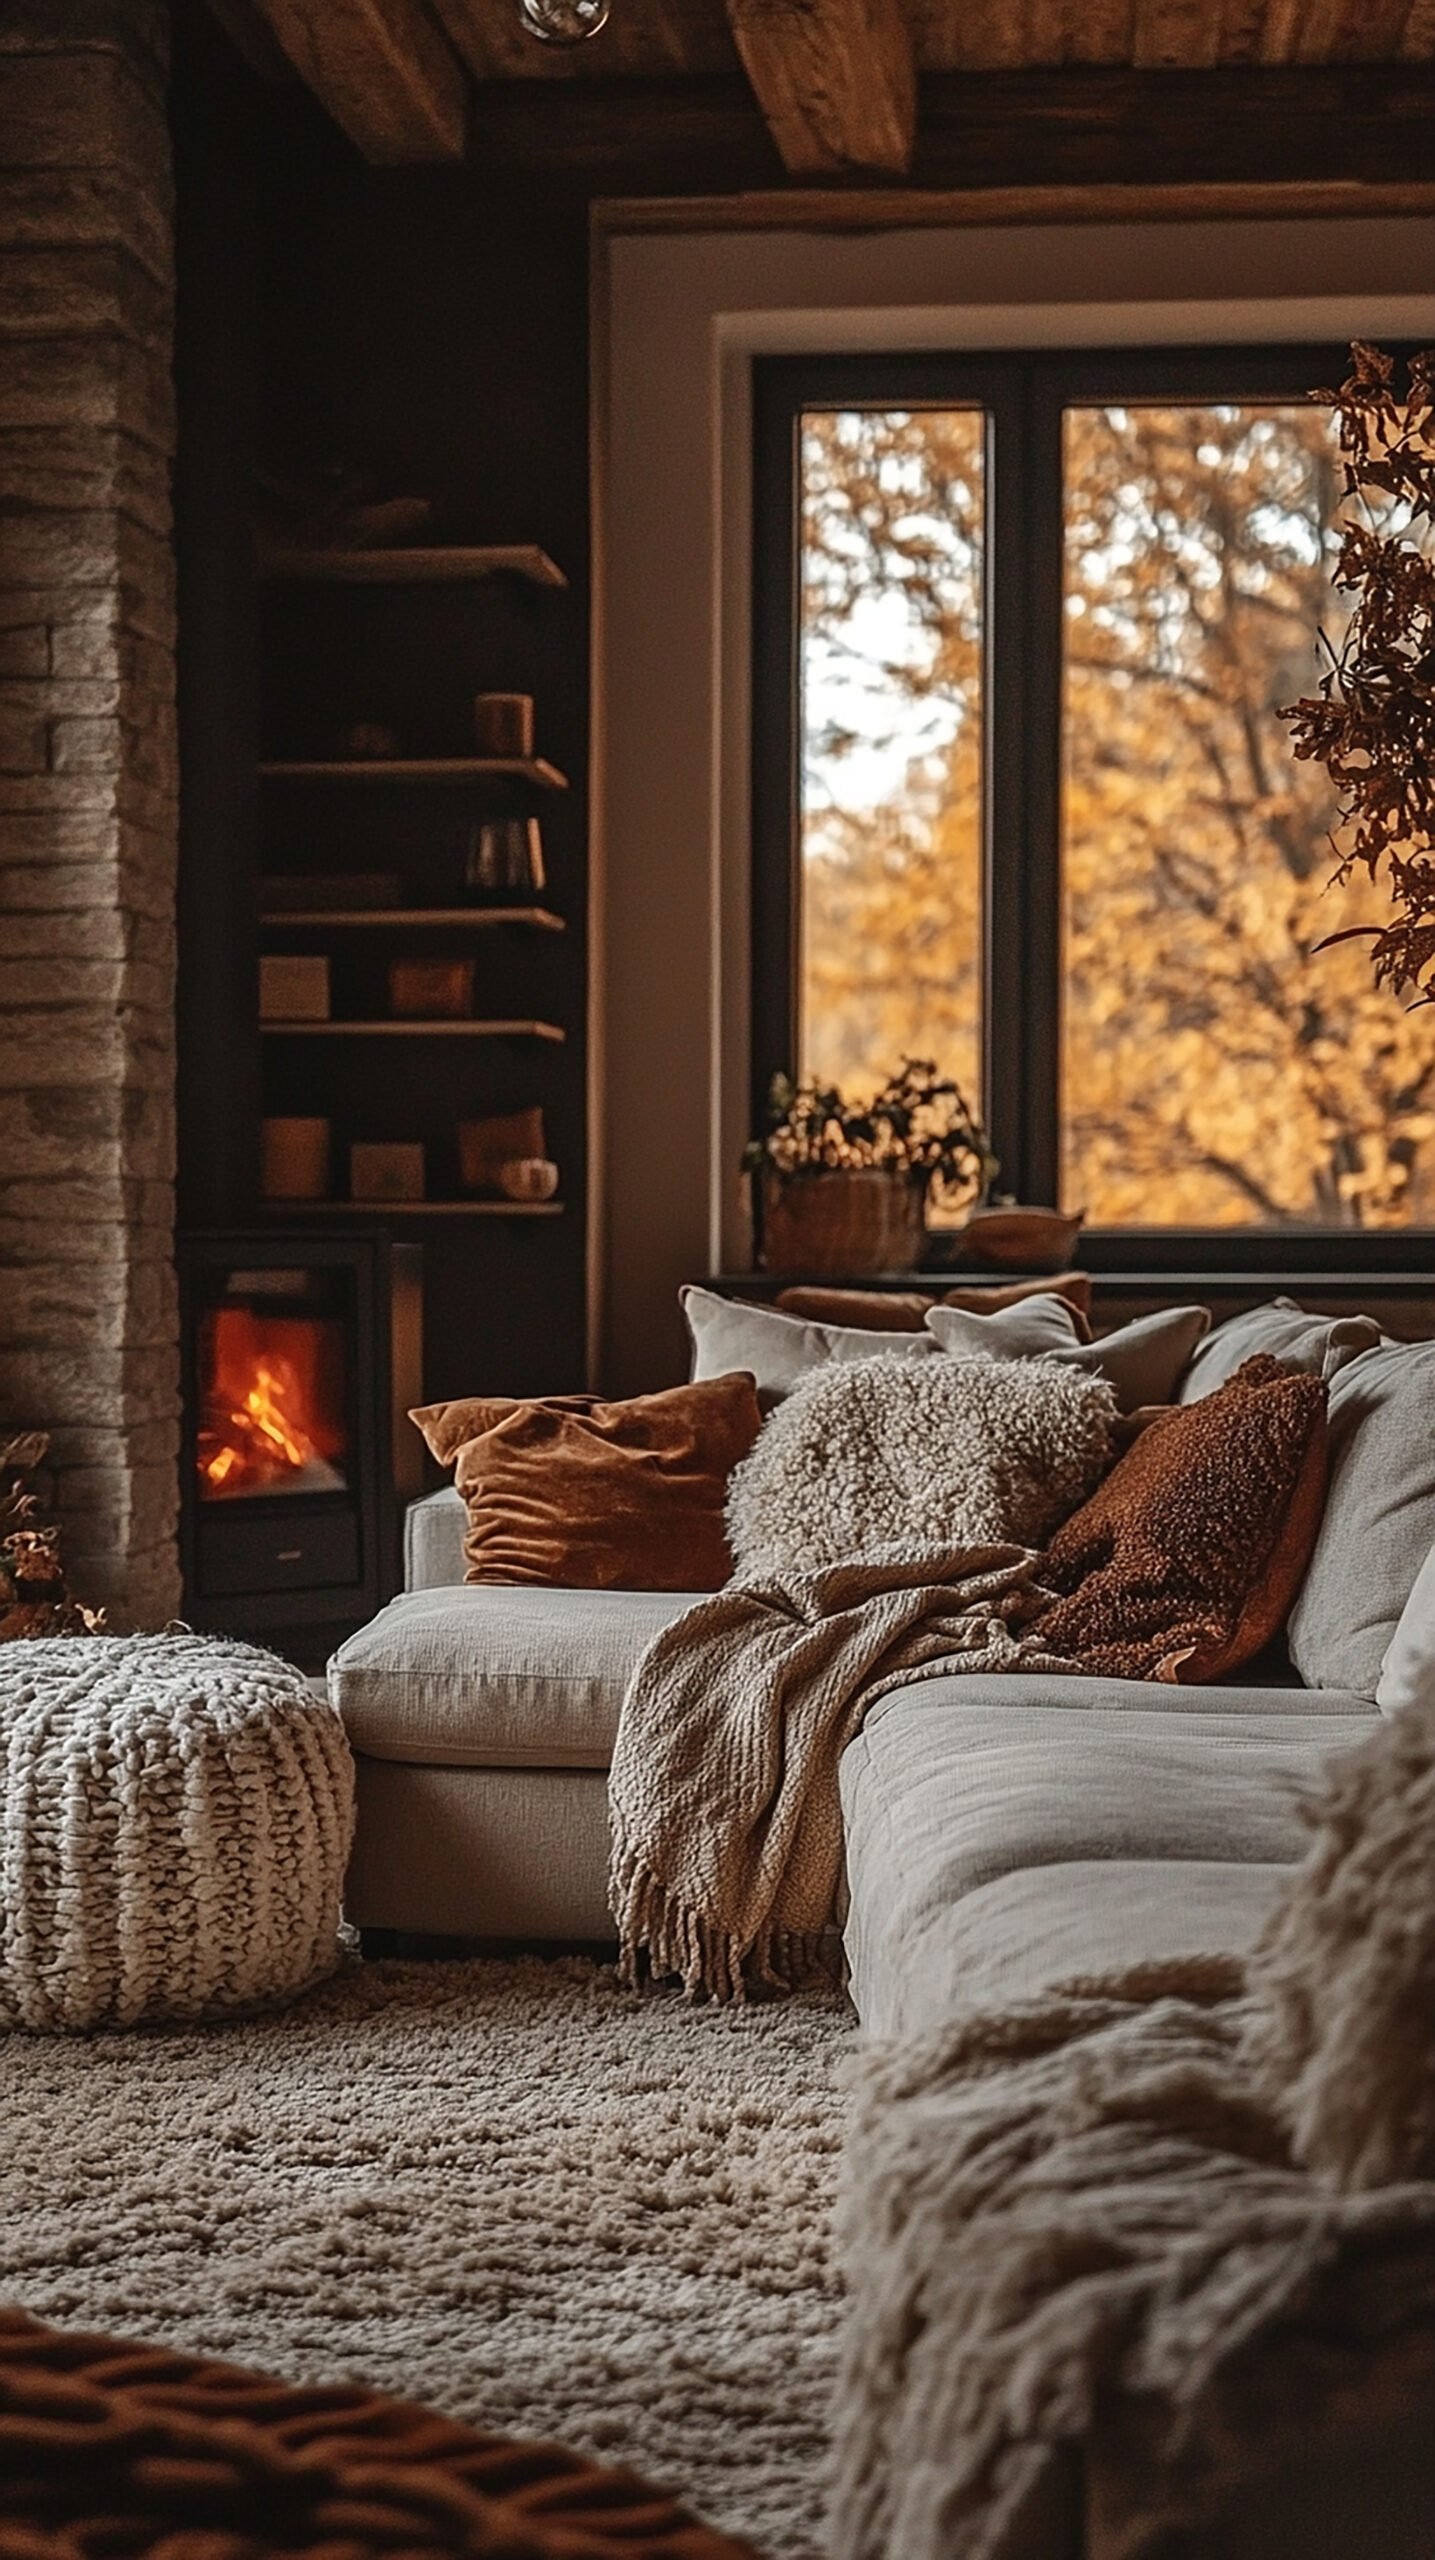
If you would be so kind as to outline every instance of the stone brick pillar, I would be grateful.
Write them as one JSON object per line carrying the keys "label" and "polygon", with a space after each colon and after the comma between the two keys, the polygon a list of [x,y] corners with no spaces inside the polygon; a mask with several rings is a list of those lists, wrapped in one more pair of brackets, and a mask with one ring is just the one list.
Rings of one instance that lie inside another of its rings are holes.
{"label": "stone brick pillar", "polygon": [[177,1607],[178,1365],[173,1243],[176,782],[173,572],[169,485],[173,441],[171,180],[165,108],[167,13],[157,0],[9,0],[0,15],[0,1424],[51,1429],[56,1489],[76,1591],[106,1604],[116,1625],[156,1623]]}

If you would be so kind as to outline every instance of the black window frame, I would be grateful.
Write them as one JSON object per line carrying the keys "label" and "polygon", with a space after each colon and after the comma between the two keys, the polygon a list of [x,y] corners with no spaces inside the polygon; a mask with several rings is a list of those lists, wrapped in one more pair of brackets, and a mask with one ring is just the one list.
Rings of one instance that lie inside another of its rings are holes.
{"label": "black window frame", "polygon": [[[771,1076],[794,1065],[799,964],[799,436],[802,413],[811,408],[981,407],[986,413],[983,1072],[987,1117],[1005,1188],[1024,1201],[1053,1202],[1058,1194],[1060,1128],[1061,883],[1060,862],[1063,573],[1062,419],[1066,407],[1140,402],[1301,401],[1313,386],[1339,383],[1350,367],[1346,344],[1279,344],[755,358],[753,366],[751,912],[751,1125],[762,1128]],[[1082,1258],[1091,1268],[1116,1272],[1412,1273],[1435,1264],[1435,1228],[1391,1229],[1129,1227],[1086,1230]]]}

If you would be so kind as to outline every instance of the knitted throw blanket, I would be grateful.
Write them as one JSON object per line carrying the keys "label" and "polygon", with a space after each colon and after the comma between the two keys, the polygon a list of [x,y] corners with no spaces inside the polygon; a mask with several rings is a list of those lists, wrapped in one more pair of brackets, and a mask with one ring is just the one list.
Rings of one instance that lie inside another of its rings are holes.
{"label": "knitted throw blanket", "polygon": [[874,1701],[895,1687],[943,1673],[1074,1669],[1043,1646],[1028,1624],[1048,1597],[1032,1580],[1034,1557],[1024,1547],[989,1546],[848,1559],[822,1570],[732,1583],[663,1629],[638,1662],[623,1706],[609,1781],[612,1851],[609,1891],[626,1974],[679,1975],[687,1990],[735,2000],[750,1981],[786,1988],[820,1965],[823,1939],[837,1915],[843,1849],[837,1779],[840,1755]]}
{"label": "knitted throw blanket", "polygon": [[871,2051],[862,2063],[840,2215],[848,2297],[845,2349],[834,2411],[833,2560],[1029,2560],[1061,2498],[1062,2462],[1133,2412],[1146,2430],[1123,2553],[1235,2547],[1200,2530],[1284,2438],[1299,2470],[1322,2406],[1350,2405],[1381,2360],[1418,2365],[1409,2432],[1427,2443],[1435,2358],[1435,1699],[1385,1721],[1328,1772],[1308,1814],[1313,1836],[1245,1970],[1224,1956],[1054,1990],[1039,2001],[959,2018],[928,2037]]}
{"label": "knitted throw blanket", "polygon": [[1150,2482],[1170,2493],[1183,2459],[1198,2493],[1222,2486],[1195,2477],[1218,2446],[1237,2480],[1274,2412],[1241,2360],[1262,2341],[1300,2403],[1300,2335],[1341,2339],[1353,2362],[1435,2317],[1435,2184],[1409,2183],[1351,2197],[1320,2192],[1292,2158],[1277,2120],[1255,2095],[1242,2058],[1248,2011],[1233,1997],[1207,2007],[1177,1996],[1151,2001],[1091,1990],[965,2021],[867,2060],[845,2163],[841,2229],[849,2302],[832,2431],[836,2465],[828,2548],[841,2560],[1028,2560],[1066,2449],[1086,2442],[1114,2393],[1163,2416]]}

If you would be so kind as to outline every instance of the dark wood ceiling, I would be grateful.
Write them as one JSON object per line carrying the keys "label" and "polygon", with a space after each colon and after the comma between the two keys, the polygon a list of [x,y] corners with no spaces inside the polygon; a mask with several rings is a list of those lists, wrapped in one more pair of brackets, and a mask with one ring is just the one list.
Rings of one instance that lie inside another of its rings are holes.
{"label": "dark wood ceiling", "polygon": [[703,84],[736,92],[745,78],[789,175],[804,178],[911,172],[926,103],[958,83],[969,95],[1012,75],[1068,75],[1076,91],[1097,72],[1204,76],[1265,75],[1372,69],[1435,64],[1435,0],[612,0],[610,24],[592,41],[567,50],[539,44],[521,28],[515,0],[212,0],[232,29],[247,14],[257,40],[276,46],[367,156],[378,161],[446,160],[463,156],[474,102],[495,84],[519,83],[534,98],[550,83],[570,97]]}

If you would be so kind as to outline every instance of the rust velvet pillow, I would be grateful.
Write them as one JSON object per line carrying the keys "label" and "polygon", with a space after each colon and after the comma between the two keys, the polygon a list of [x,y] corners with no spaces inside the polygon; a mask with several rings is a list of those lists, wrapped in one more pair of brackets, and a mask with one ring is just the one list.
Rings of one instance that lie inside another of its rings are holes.
{"label": "rust velvet pillow", "polygon": [[1319,1378],[1291,1373],[1269,1354],[1248,1359],[1226,1385],[1194,1405],[1158,1412],[1092,1497],[1057,1533],[1040,1567],[1040,1579],[1060,1595],[1039,1621],[1043,1640],[1093,1673],[1188,1684],[1222,1679],[1255,1658],[1282,1627],[1299,1590],[1320,1523],[1327,1477],[1326,1387]]}
{"label": "rust velvet pillow", "polygon": [[591,1589],[707,1591],[719,1588],[732,1572],[723,1519],[728,1477],[755,1442],[762,1420],[751,1375],[736,1373],[617,1403],[586,1395],[528,1400],[474,1398],[417,1409],[411,1415],[440,1463],[453,1465],[456,1485],[467,1506],[466,1582]]}

